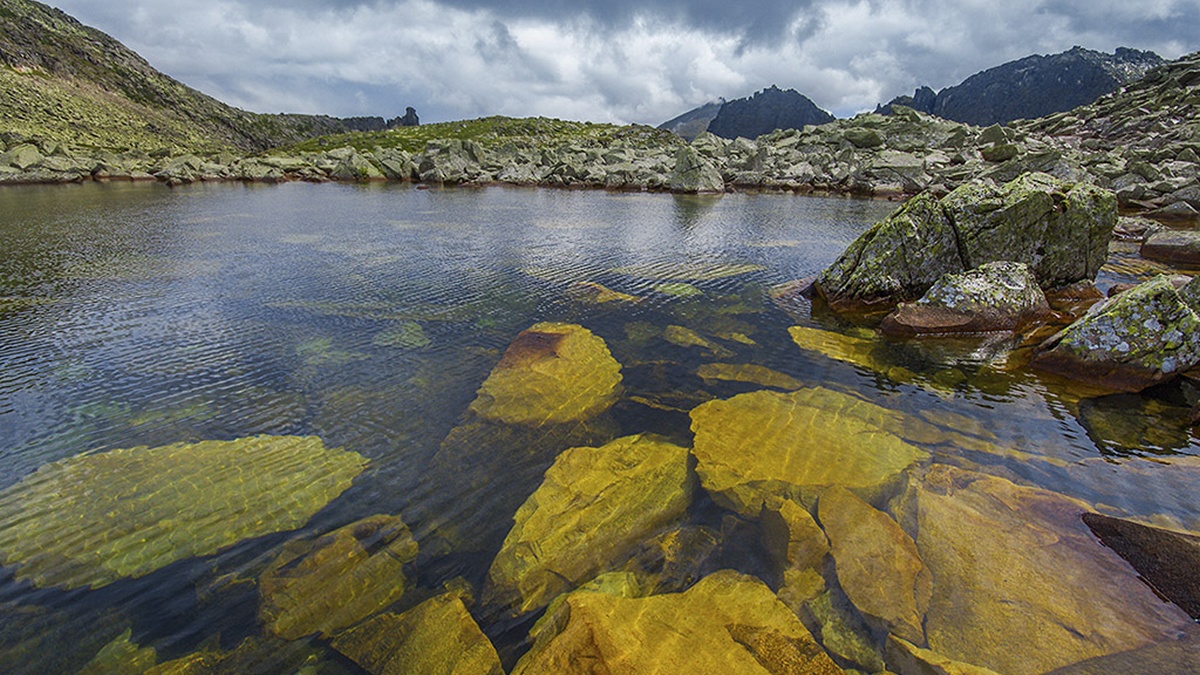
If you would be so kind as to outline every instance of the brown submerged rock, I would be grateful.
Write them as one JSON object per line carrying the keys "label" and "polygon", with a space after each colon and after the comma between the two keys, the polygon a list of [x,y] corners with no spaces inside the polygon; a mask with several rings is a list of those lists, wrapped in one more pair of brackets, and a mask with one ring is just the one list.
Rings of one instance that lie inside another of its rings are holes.
{"label": "brown submerged rock", "polygon": [[1079,517],[1089,509],[1085,504],[1046,490],[1018,486],[1006,480],[936,464],[915,488],[918,512],[918,550],[933,574],[933,594],[925,626],[930,649],[946,657],[1011,675],[1041,673],[1091,658],[1139,648],[1174,635],[1191,622],[1181,610],[1158,599],[1116,554],[1100,545]]}
{"label": "brown submerged rock", "polygon": [[530,652],[517,663],[512,675],[604,673],[608,675],[642,675],[652,673],[682,673],[838,675],[842,673],[795,615],[760,580],[730,571],[722,571],[710,575],[685,592],[630,599],[595,593],[575,593],[568,596],[559,611],[565,613],[558,630],[541,632]]}
{"label": "brown submerged rock", "polygon": [[921,560],[914,542],[890,516],[874,508],[843,488],[833,488],[820,495],[818,514],[831,543],[838,579],[846,594],[863,615],[883,626],[891,633],[917,644],[924,644],[923,619],[929,605],[932,588],[930,572]]}
{"label": "brown submerged rock", "polygon": [[338,636],[332,643],[332,647],[373,675],[504,675],[496,650],[480,629],[457,593],[447,593],[426,601],[402,614],[382,614]]}
{"label": "brown submerged rock", "polygon": [[294,640],[315,633],[331,635],[385,608],[403,596],[408,583],[402,568],[417,557],[418,548],[406,525],[396,516],[376,515],[351,524],[314,540],[296,541],[285,545],[283,552],[265,571],[260,581],[261,604],[260,615],[271,632],[285,639]]}
{"label": "brown submerged rock", "polygon": [[1143,242],[1140,248],[1140,252],[1143,257],[1164,262],[1193,266],[1200,266],[1200,232],[1189,230],[1176,230],[1160,229],[1149,234]]}

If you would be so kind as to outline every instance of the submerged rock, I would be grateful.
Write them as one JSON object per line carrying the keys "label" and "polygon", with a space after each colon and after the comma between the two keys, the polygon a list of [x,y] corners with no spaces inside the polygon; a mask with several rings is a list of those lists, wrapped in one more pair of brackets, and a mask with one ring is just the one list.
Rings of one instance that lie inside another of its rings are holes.
{"label": "submerged rock", "polygon": [[889,669],[902,675],[1000,675],[989,669],[949,659],[931,650],[921,648],[893,635],[888,638],[886,653]]}
{"label": "submerged rock", "polygon": [[1200,363],[1200,284],[1190,282],[1181,286],[1187,279],[1160,276],[1092,307],[1086,315],[1045,342],[1031,364],[1037,368],[1118,391],[1136,392],[1168,379]]}
{"label": "submerged rock", "polygon": [[1005,260],[1028,264],[1043,289],[1093,279],[1107,258],[1107,244],[1116,221],[1116,201],[1112,193],[1084,184],[1069,186],[1047,174],[1027,174],[999,188],[983,182],[961,186],[939,201],[925,192],[859,237],[817,280],[815,287],[834,309],[841,311],[887,306],[920,296],[945,274],[970,270],[986,263]]}
{"label": "submerged rock", "polygon": [[0,492],[0,561],[15,568],[15,577],[41,586],[100,587],[124,577],[140,577],[183,558],[208,555],[244,539],[297,528],[346,489],[368,462],[356,453],[327,448],[317,437],[258,436],[231,441],[207,441],[150,448],[144,446],[75,457],[46,465],[20,483]]}
{"label": "submerged rock", "polygon": [[1046,490],[1018,486],[1003,479],[937,464],[916,487],[918,550],[933,575],[933,594],[925,626],[929,647],[945,657],[1013,675],[1040,673],[1090,658],[1138,648],[1175,634],[1191,621],[1181,610],[1158,599],[1115,553],[1099,544],[1080,518],[1088,509],[1085,504]]}
{"label": "submerged rock", "polygon": [[1003,261],[984,264],[967,272],[942,276],[916,303],[903,303],[883,320],[880,328],[887,334],[896,335],[959,334],[1018,330],[1049,316],[1051,307],[1027,265]]}
{"label": "submerged rock", "polygon": [[511,607],[515,614],[524,614],[544,607],[555,597],[620,563],[658,529],[680,518],[692,500],[695,479],[688,469],[688,450],[652,436],[641,435],[622,438],[601,447],[576,447],[563,452],[546,473],[542,484],[516,513],[514,525],[489,570],[485,601]]}
{"label": "submerged rock", "polygon": [[873,498],[895,482],[905,468],[929,458],[928,453],[901,439],[893,430],[905,426],[902,414],[829,389],[811,388],[788,394],[760,391],[704,403],[691,412],[697,470],[703,486],[719,504],[743,515],[756,519],[768,498],[791,498],[809,504],[828,486],[842,486]]}
{"label": "submerged rock", "polygon": [[890,516],[874,508],[843,488],[832,488],[821,495],[818,505],[820,519],[831,545],[839,582],[850,600],[861,613],[893,634],[915,643],[924,644],[923,618],[929,605],[932,588],[930,572],[921,560],[914,542]]}
{"label": "submerged rock", "polygon": [[710,363],[699,367],[696,374],[705,381],[728,381],[755,384],[765,387],[787,390],[795,390],[804,386],[801,382],[790,376],[760,365],[752,364],[738,364]]}
{"label": "submerged rock", "polygon": [[289,543],[263,574],[260,582],[261,604],[260,615],[271,632],[285,639],[294,640],[315,633],[329,636],[385,608],[403,596],[407,586],[403,567],[416,559],[418,548],[407,527],[397,516],[377,515],[358,521],[314,540],[304,540]]}
{"label": "submerged rock", "polygon": [[598,415],[612,406],[620,396],[621,368],[612,356],[603,340],[581,326],[563,323],[539,323],[520,333],[513,341],[480,389],[469,409],[484,418],[506,423],[534,426],[584,420]]}
{"label": "submerged rock", "polygon": [[789,570],[818,569],[823,559],[830,551],[829,541],[810,513],[802,506],[791,500],[783,500],[765,506],[759,518],[763,534],[764,544],[779,571]]}
{"label": "submerged rock", "polygon": [[683,673],[696,672],[764,674],[838,675],[842,673],[794,614],[761,581],[729,570],[710,575],[685,592],[630,599],[595,593],[574,593],[566,598],[563,609],[567,615],[558,631],[542,631],[530,652],[517,663],[512,675],[595,673],[622,675],[662,672]]}
{"label": "submerged rock", "polygon": [[141,675],[157,664],[157,651],[149,647],[142,647],[132,641],[132,628],[126,631],[102,648],[91,661],[78,671],[78,675]]}
{"label": "submerged rock", "polygon": [[477,625],[458,594],[447,593],[426,601],[402,614],[382,614],[340,635],[332,641],[332,647],[373,675],[504,675],[496,650]]}

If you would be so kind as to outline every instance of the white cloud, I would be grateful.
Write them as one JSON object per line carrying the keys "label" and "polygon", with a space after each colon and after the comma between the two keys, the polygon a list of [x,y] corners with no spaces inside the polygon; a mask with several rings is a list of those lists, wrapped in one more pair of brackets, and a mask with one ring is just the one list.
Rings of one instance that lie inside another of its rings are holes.
{"label": "white cloud", "polygon": [[570,11],[521,0],[493,3],[471,0],[407,0],[364,2],[212,0],[203,4],[182,0],[130,0],[120,3],[60,0],[57,6],[120,39],[165,72],[227,102],[258,111],[318,112],[339,115],[396,115],[412,104],[427,122],[492,114],[549,116],[600,121],[657,123],[716,97],[736,98],[773,84],[799,90],[833,113],[846,116],[924,84],[939,88],[957,83],[974,72],[1029,54],[1063,51],[1077,44],[1108,51],[1122,45],[1155,50],[1170,58],[1200,48],[1187,17],[1200,16],[1200,0],[1016,0],[1004,4],[989,0],[838,0],[734,6],[706,1],[658,0],[581,3]]}

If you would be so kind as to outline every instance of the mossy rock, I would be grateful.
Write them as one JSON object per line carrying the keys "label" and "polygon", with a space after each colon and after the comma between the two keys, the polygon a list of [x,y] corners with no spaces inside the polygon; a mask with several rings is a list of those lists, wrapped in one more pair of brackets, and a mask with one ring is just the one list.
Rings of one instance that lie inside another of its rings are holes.
{"label": "mossy rock", "polygon": [[244,539],[296,528],[346,489],[368,462],[357,453],[328,448],[316,437],[259,436],[230,441],[204,441],[151,448],[143,446],[75,457],[46,465],[27,478],[0,493],[0,561],[15,568],[15,578],[43,586],[98,588],[125,577],[140,577],[183,558],[208,555]]}

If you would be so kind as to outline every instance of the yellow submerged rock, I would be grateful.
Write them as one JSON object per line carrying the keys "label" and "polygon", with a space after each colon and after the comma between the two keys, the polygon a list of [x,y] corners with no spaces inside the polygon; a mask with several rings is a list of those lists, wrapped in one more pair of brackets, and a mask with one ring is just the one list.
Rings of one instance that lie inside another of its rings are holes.
{"label": "yellow submerged rock", "polygon": [[804,387],[801,382],[792,377],[761,365],[751,364],[738,364],[711,363],[701,365],[696,372],[701,379],[708,381],[729,381],[756,384],[761,386],[786,390],[795,390]]}
{"label": "yellow submerged rock", "polygon": [[1115,553],[1099,544],[1081,519],[1088,505],[1050,491],[1015,485],[1007,480],[936,464],[916,488],[918,507],[918,549],[933,575],[933,595],[926,621],[929,648],[947,658],[1011,675],[1042,673],[1091,658],[1136,649],[1177,634],[1192,622],[1182,610],[1159,599]]}
{"label": "yellow submerged rock", "polygon": [[581,281],[572,284],[568,291],[568,295],[573,299],[584,304],[597,305],[611,303],[638,304],[642,299],[636,296],[611,289],[597,282]]}
{"label": "yellow submerged rock", "polygon": [[515,514],[513,527],[489,570],[485,601],[511,607],[514,614],[524,614],[547,606],[554,598],[620,563],[659,529],[681,518],[693,498],[695,480],[688,467],[688,450],[653,436],[641,435],[620,438],[601,447],[574,447],[563,452],[545,474],[544,481]]}
{"label": "yellow submerged rock", "polygon": [[472,617],[458,594],[451,592],[433,598],[402,614],[382,614],[338,636],[331,644],[334,648],[374,675],[504,675],[496,650]]}
{"label": "yellow submerged rock", "polygon": [[820,387],[785,393],[759,391],[702,404],[691,412],[697,470],[703,487],[722,505],[750,518],[756,518],[768,497],[790,498],[809,503],[828,486],[842,486],[870,496],[894,481],[905,468],[928,459],[928,453],[900,438],[895,430],[905,427],[905,415],[848,395]]}
{"label": "yellow submerged rock", "polygon": [[612,406],[620,396],[621,366],[612,356],[603,340],[584,328],[573,324],[545,322],[536,324],[518,335],[480,388],[470,408],[481,417],[510,424],[534,425],[563,423],[595,417]]}
{"label": "yellow submerged rock", "polygon": [[356,522],[316,539],[290,542],[262,575],[259,586],[262,599],[260,614],[264,623],[271,632],[285,639],[294,640],[315,633],[331,635],[385,608],[403,596],[407,583],[402,567],[416,558],[418,547],[406,525],[397,516],[375,515]]}
{"label": "yellow submerged rock", "polygon": [[843,488],[834,487],[820,496],[818,514],[831,543],[838,579],[847,596],[864,616],[873,620],[893,634],[919,644],[924,644],[923,619],[929,605],[932,588],[932,577],[919,556],[914,542],[889,515],[874,508]]}
{"label": "yellow submerged rock", "polygon": [[94,658],[79,671],[78,675],[140,675],[157,664],[157,653],[153,648],[141,647],[132,641],[132,628],[127,630],[104,647]]}
{"label": "yellow submerged rock", "polygon": [[842,673],[799,620],[760,580],[730,571],[722,571],[709,575],[686,592],[631,599],[596,593],[572,593],[558,611],[566,613],[558,631],[542,631],[530,652],[518,662],[511,675],[573,674],[641,675],[653,673],[720,673],[724,675],[836,675]]}
{"label": "yellow submerged rock", "polygon": [[244,539],[294,529],[344,491],[368,463],[357,453],[328,448],[316,437],[258,436],[232,441],[207,441],[150,448],[143,446],[75,457],[46,465],[21,482],[0,493],[0,563],[15,567],[16,578],[44,587],[100,587],[124,577],[140,577],[183,558],[208,555]]}
{"label": "yellow submerged rock", "polygon": [[663,338],[672,344],[686,348],[694,347],[703,349],[720,358],[727,358],[733,355],[730,351],[686,327],[675,325],[670,325],[664,331]]}

